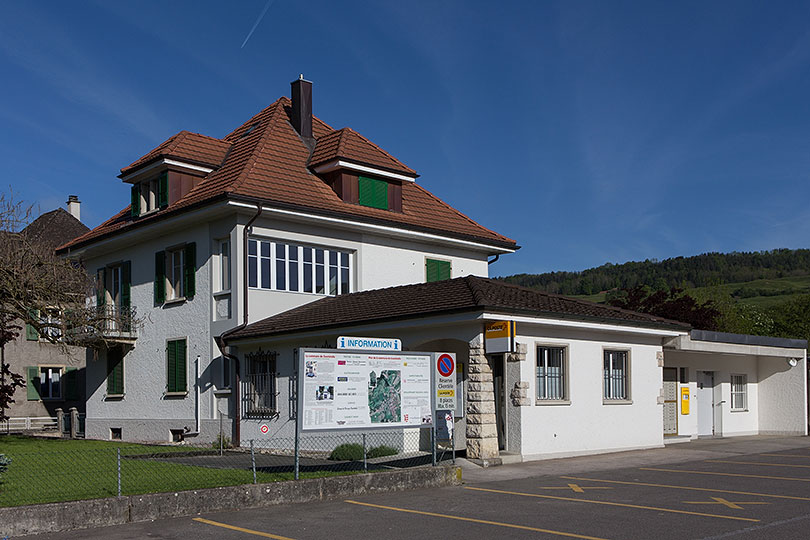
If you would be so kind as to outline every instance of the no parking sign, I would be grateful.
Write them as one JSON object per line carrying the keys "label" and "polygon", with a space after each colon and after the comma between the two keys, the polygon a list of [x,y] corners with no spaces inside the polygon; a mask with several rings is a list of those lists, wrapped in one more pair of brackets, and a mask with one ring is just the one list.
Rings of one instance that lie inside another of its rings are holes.
{"label": "no parking sign", "polygon": [[456,400],[455,391],[456,383],[455,379],[456,359],[455,353],[435,353],[435,360],[436,371],[435,376],[435,410],[454,410],[456,406]]}

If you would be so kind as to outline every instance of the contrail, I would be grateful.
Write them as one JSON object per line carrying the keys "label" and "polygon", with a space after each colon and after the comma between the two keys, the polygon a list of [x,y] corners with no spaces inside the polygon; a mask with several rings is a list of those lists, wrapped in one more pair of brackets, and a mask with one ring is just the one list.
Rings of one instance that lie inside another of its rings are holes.
{"label": "contrail", "polygon": [[241,46],[241,48],[244,48],[246,44],[256,29],[271,6],[275,0],[268,0],[264,8],[258,18],[249,32]]}

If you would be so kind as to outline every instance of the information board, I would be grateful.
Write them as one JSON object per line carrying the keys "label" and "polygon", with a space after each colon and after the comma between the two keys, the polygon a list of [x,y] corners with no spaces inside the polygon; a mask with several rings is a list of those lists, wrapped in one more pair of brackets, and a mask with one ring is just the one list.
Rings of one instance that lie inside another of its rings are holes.
{"label": "information board", "polygon": [[431,426],[433,421],[431,404],[433,357],[431,353],[403,352],[398,353],[313,349],[299,349],[299,428],[304,431],[354,429],[375,429]]}

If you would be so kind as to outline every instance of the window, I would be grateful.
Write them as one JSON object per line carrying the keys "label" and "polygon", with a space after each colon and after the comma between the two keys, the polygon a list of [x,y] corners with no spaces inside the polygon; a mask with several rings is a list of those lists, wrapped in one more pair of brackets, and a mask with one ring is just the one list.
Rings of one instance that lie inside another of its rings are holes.
{"label": "window", "polygon": [[566,395],[565,366],[565,349],[561,347],[546,347],[542,346],[537,348],[537,370],[536,374],[537,390],[537,400],[564,400],[568,397]]}
{"label": "window", "polygon": [[225,291],[230,290],[231,286],[230,252],[229,244],[229,240],[221,240],[219,243],[219,291]]}
{"label": "window", "polygon": [[121,347],[113,347],[108,350],[107,355],[107,397],[123,396],[124,392],[124,379],[123,350]]}
{"label": "window", "polygon": [[167,206],[168,204],[168,176],[166,172],[158,177],[146,180],[132,186],[131,191],[131,217],[137,217]]}
{"label": "window", "polygon": [[106,326],[107,330],[114,331],[118,330],[129,331],[131,312],[130,314],[131,294],[131,261],[123,261],[97,270],[97,306],[105,311],[104,315],[107,319]]}
{"label": "window", "polygon": [[425,268],[426,266],[426,282],[428,283],[451,279],[451,265],[450,261],[446,261],[431,259],[426,259]]}
{"label": "window", "polygon": [[62,397],[61,380],[62,369],[57,367],[41,367],[39,372],[40,388],[39,394],[41,399],[45,400],[50,399],[59,399]]}
{"label": "window", "polygon": [[629,399],[628,388],[628,351],[605,350],[604,353],[604,400],[625,400]]}
{"label": "window", "polygon": [[747,410],[747,375],[743,374],[731,374],[731,409],[739,411]]}
{"label": "window", "polygon": [[388,210],[388,182],[381,180],[361,176],[358,178],[359,200],[359,204],[364,206],[386,210]]}
{"label": "window", "polygon": [[266,352],[261,350],[245,355],[247,372],[245,381],[243,383],[243,408],[245,416],[261,417],[266,416],[274,416],[277,411],[277,387],[276,360],[277,354],[273,352]]}
{"label": "window", "polygon": [[348,252],[278,242],[250,239],[248,247],[248,282],[250,287],[282,291],[335,295],[351,293],[351,258]]}
{"label": "window", "polygon": [[169,249],[165,251],[157,252],[155,258],[155,275],[154,290],[155,304],[161,304],[167,301],[178,300],[192,300],[195,294],[196,284],[196,244],[192,242],[182,246]]}
{"label": "window", "polygon": [[187,391],[187,376],[186,339],[167,341],[167,393],[174,394],[180,393],[185,394]]}
{"label": "window", "polygon": [[231,388],[231,374],[232,366],[230,358],[223,355],[221,358],[222,362],[222,388]]}

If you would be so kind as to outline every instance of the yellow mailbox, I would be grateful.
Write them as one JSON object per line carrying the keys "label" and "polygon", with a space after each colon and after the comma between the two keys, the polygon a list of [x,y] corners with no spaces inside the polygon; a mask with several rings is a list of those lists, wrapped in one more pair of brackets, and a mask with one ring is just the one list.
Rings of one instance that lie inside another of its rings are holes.
{"label": "yellow mailbox", "polygon": [[681,415],[688,415],[690,412],[690,390],[687,386],[681,389]]}

